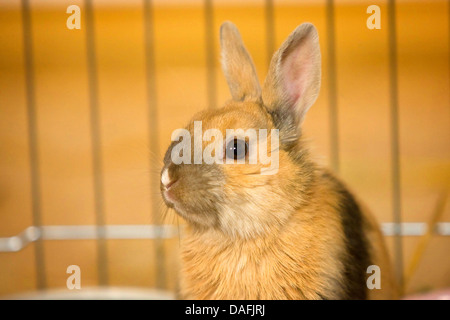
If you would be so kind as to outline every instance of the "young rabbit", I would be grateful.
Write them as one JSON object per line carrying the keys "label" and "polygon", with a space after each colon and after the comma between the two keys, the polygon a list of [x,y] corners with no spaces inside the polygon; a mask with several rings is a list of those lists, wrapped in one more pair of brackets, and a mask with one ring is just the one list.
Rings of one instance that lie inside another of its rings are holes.
{"label": "young rabbit", "polygon": [[[188,299],[367,299],[371,298],[388,299],[396,297],[394,282],[382,236],[376,222],[339,180],[331,173],[312,161],[302,141],[301,125],[306,113],[318,96],[321,79],[321,57],[317,32],[313,24],[305,23],[295,29],[274,55],[264,85],[260,87],[252,60],[244,46],[237,28],[229,21],[221,25],[220,36],[223,69],[233,98],[220,109],[204,111],[196,115],[185,129],[193,138],[183,142],[195,143],[199,120],[202,124],[200,135],[210,129],[217,129],[225,138],[227,129],[255,129],[278,130],[278,136],[267,135],[268,155],[277,155],[278,167],[265,172],[269,165],[261,162],[250,163],[249,154],[252,150],[248,138],[236,135],[233,140],[203,139],[199,147],[204,151],[209,142],[218,147],[212,154],[221,161],[195,161],[195,147],[183,155],[188,161],[175,163],[173,157],[182,153],[179,147],[182,139],[173,141],[167,151],[161,175],[161,192],[166,205],[172,208],[187,221],[186,232],[181,244],[180,297]],[[371,273],[366,273],[370,264],[379,266],[381,273],[381,289],[368,289],[366,282]],[[278,137],[280,146],[273,148],[271,142]],[[265,151],[266,147],[259,139],[257,147]]]}

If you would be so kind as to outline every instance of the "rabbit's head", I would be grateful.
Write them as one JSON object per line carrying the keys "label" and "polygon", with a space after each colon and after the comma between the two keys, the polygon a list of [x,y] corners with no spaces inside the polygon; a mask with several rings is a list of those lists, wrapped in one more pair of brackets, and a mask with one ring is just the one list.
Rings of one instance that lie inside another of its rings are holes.
{"label": "rabbit's head", "polygon": [[189,223],[197,228],[219,230],[228,235],[248,238],[268,232],[272,227],[283,225],[293,211],[307,201],[309,186],[314,167],[301,143],[301,124],[307,111],[315,101],[319,93],[321,70],[321,59],[317,32],[313,24],[303,24],[296,28],[273,56],[267,77],[261,89],[253,62],[244,45],[237,29],[232,23],[226,22],[221,26],[220,35],[223,70],[229,86],[232,98],[221,109],[203,111],[195,115],[186,128],[175,132],[164,159],[164,166],[161,172],[161,192],[166,205],[171,207]]}

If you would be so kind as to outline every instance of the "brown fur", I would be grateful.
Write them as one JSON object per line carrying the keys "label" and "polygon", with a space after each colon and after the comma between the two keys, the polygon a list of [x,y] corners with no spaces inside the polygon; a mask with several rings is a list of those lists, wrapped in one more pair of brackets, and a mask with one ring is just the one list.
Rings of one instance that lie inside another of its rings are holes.
{"label": "brown fur", "polygon": [[[193,121],[202,121],[204,131],[210,128],[219,129],[225,137],[226,129],[280,129],[280,150],[268,150],[279,154],[279,171],[272,175],[260,175],[262,164],[189,164],[174,165],[170,158],[171,146],[166,153],[164,170],[168,169],[168,177],[177,183],[168,189],[162,182],[161,190],[167,205],[174,208],[188,223],[181,250],[180,297],[190,299],[359,299],[369,298],[388,299],[396,297],[395,287],[386,250],[377,224],[367,210],[363,209],[342,184],[326,170],[315,164],[311,159],[301,137],[301,124],[306,112],[316,99],[320,84],[320,54],[316,30],[311,24],[304,24],[295,30],[274,56],[263,91],[259,86],[252,62],[235,27],[230,23],[225,23],[221,30],[223,64],[233,99],[218,110],[202,112],[194,116],[187,128],[193,135]],[[381,290],[367,290],[364,271],[371,263],[381,267]]]}
{"label": "brown fur", "polygon": [[[307,205],[296,211],[284,225],[271,227],[264,236],[251,239],[233,238],[211,229],[200,233],[190,227],[182,244],[181,296],[189,299],[339,299],[343,296],[344,280],[342,273],[344,267],[339,258],[343,253],[344,241],[342,229],[336,208],[337,197],[333,192],[333,184],[326,180],[319,179],[312,188],[311,199]],[[387,299],[395,298],[394,285],[390,276],[390,266],[382,243],[372,242],[373,264],[379,265],[382,271],[382,290],[370,290],[368,298]],[[369,223],[366,227],[370,233],[369,237],[379,237],[377,226]]]}

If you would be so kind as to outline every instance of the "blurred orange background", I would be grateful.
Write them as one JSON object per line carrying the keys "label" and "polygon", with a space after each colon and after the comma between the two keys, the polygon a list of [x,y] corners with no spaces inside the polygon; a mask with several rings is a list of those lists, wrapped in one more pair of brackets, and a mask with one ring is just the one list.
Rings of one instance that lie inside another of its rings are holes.
{"label": "blurred orange background", "polygon": [[[99,125],[105,223],[109,225],[141,225],[154,223],[155,210],[163,208],[151,178],[156,177],[173,130],[184,126],[194,112],[208,107],[208,73],[205,13],[205,1],[152,1],[154,39],[157,127],[150,127],[146,71],[144,12],[143,1],[105,1],[93,1],[98,88]],[[85,8],[83,1],[30,1],[39,168],[42,225],[96,225],[90,114]],[[440,194],[449,197],[450,163],[449,1],[423,1],[401,0],[396,4],[401,202],[402,222],[429,222]],[[393,222],[392,204],[387,1],[347,1],[335,1],[335,37],[339,156],[339,175],[372,210],[380,222]],[[33,224],[29,142],[21,1],[9,0],[0,5],[0,237],[14,236]],[[273,4],[275,49],[302,22],[312,22],[318,28],[323,59],[323,82],[319,99],[306,116],[305,130],[318,161],[326,165],[330,163],[329,69],[327,55],[326,1],[290,1],[274,0]],[[238,27],[255,63],[261,83],[266,74],[270,57],[267,50],[266,1],[233,1],[212,1],[214,71],[217,108],[231,96],[221,71],[218,37],[220,24],[226,20],[233,21]],[[156,246],[154,240],[107,240],[108,285],[153,288],[158,282]],[[96,240],[55,240],[43,242],[46,288],[66,288],[66,267],[73,264],[81,267],[83,288],[99,284]],[[412,293],[450,286],[450,237],[433,235],[405,292]],[[0,296],[36,290],[35,243],[18,252],[0,253]],[[179,238],[164,240],[165,289],[175,290]],[[367,7],[376,3],[381,9],[381,30],[370,30],[366,27]],[[66,8],[73,3],[81,8],[81,30],[68,30]],[[421,237],[403,237],[403,260],[406,268]],[[450,222],[450,205],[448,200],[439,222]],[[158,149],[148,143],[152,135],[158,139]],[[392,237],[387,237],[390,250],[394,256]],[[177,218],[171,217],[165,223],[177,223]]]}

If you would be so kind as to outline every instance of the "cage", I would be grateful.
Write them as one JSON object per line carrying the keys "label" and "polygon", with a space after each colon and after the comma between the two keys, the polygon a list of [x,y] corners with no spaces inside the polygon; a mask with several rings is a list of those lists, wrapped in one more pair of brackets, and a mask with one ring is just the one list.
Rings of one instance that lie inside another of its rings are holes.
{"label": "cage", "polygon": [[[0,241],[0,297],[40,297],[173,298],[176,289],[177,257],[184,224],[179,217],[160,218],[164,209],[159,194],[159,170],[173,130],[182,127],[194,112],[207,108],[218,108],[230,95],[220,68],[218,29],[223,20],[231,20],[238,26],[253,57],[261,82],[265,77],[271,56],[284,38],[301,22],[311,22],[318,27],[323,60],[322,88],[318,100],[307,116],[304,127],[319,162],[329,166],[351,186],[375,214],[382,227],[396,272],[406,296],[450,287],[450,207],[447,203],[450,177],[449,27],[450,5],[446,0],[423,1],[285,0],[113,0],[58,1],[54,0],[8,0],[0,3]],[[67,288],[68,266],[80,266],[83,297]],[[379,8],[380,28],[369,28],[368,21],[373,12],[367,9],[374,4]],[[68,21],[73,13],[69,6],[79,7],[81,28],[68,28]]]}

